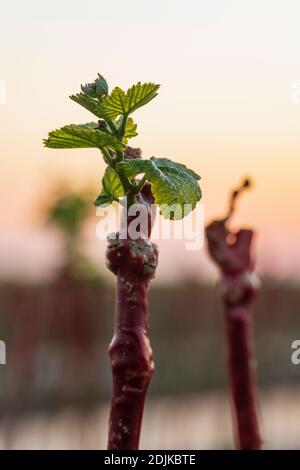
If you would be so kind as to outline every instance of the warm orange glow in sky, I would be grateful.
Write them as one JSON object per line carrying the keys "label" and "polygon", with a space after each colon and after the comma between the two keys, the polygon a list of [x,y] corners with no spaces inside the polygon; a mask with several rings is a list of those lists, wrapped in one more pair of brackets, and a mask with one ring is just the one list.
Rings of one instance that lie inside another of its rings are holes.
{"label": "warm orange glow in sky", "polygon": [[[49,130],[71,122],[88,122],[93,116],[66,98],[83,83],[93,80],[98,72],[104,75],[112,87],[117,84],[125,88],[138,80],[162,83],[159,97],[135,115],[141,134],[131,143],[142,148],[145,156],[166,156],[192,167],[202,176],[203,201],[207,219],[224,211],[228,192],[245,174],[252,176],[256,188],[241,201],[236,222],[243,222],[258,229],[259,266],[262,271],[288,277],[300,275],[300,226],[298,203],[300,196],[299,174],[300,136],[300,95],[294,87],[300,79],[299,30],[300,4],[294,0],[241,2],[237,0],[187,1],[134,0],[107,2],[101,0],[40,2],[32,0],[23,3],[13,0],[2,6],[0,22],[0,79],[6,83],[6,104],[0,104],[1,162],[0,184],[1,224],[0,247],[1,264],[9,271],[11,266],[29,266],[31,253],[35,253],[35,264],[46,257],[45,233],[40,233],[34,214],[39,201],[58,178],[68,178],[80,184],[90,181],[99,185],[104,166],[96,150],[56,151],[42,148],[42,140]],[[161,257],[160,277],[163,281],[165,273],[178,269],[185,274],[195,273],[208,265],[203,253],[178,256],[177,260],[169,258],[170,246]],[[93,232],[90,238],[97,245]]]}

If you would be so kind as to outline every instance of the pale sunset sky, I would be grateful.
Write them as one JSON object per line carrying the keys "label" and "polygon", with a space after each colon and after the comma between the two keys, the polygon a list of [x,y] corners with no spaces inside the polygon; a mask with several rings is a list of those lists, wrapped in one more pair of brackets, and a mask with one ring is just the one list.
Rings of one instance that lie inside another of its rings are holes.
{"label": "pale sunset sky", "polygon": [[[41,202],[58,179],[71,181],[75,186],[89,183],[99,188],[104,167],[98,150],[52,150],[43,148],[42,141],[49,131],[68,123],[83,123],[94,119],[88,112],[68,99],[69,95],[78,91],[80,84],[92,81],[99,72],[107,78],[111,88],[116,85],[126,88],[138,81],[152,81],[161,84],[159,96],[135,115],[140,135],[130,143],[142,147],[144,157],[164,156],[187,165],[200,174],[206,220],[224,213],[228,192],[246,174],[253,178],[256,187],[241,200],[235,223],[249,225],[257,230],[257,256],[260,273],[287,278],[300,278],[300,224],[299,211],[300,189],[300,91],[300,8],[300,2],[295,0],[278,1],[198,0],[151,0],[104,1],[100,0],[53,0],[49,2],[12,0],[2,5],[0,21],[0,79],[6,88],[6,102],[0,105],[0,152],[1,158],[0,197],[0,277],[27,276],[43,277],[59,258],[59,246],[38,219]],[[157,278],[162,281],[188,276],[215,275],[204,251],[186,253],[181,242],[160,242],[161,260]],[[104,269],[103,253],[106,244],[96,239],[95,229],[97,217],[91,222],[87,236],[89,248]]]}

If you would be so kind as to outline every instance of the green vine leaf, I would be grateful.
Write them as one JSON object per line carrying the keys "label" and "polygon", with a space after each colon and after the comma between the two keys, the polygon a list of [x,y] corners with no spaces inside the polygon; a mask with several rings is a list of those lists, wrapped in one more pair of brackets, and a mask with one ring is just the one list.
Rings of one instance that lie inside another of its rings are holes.
{"label": "green vine leaf", "polygon": [[[173,162],[166,158],[157,158],[153,157],[149,160],[125,160],[118,163],[116,169],[131,179],[140,174],[144,174],[152,186],[152,192],[154,196],[156,204],[160,206],[160,212],[165,218],[174,219],[181,219],[194,209],[197,203],[201,198],[201,190],[198,181],[201,177],[184,165]],[[177,206],[177,211],[170,210],[171,207]]]}
{"label": "green vine leaf", "polygon": [[95,122],[87,122],[89,123],[79,124],[77,126],[82,128],[85,129],[93,129],[97,130],[98,129],[99,131],[99,124]]}
{"label": "green vine leaf", "polygon": [[83,107],[99,118],[105,118],[105,116],[101,107],[100,108],[100,103],[98,99],[84,93],[77,93],[79,94],[72,95],[71,94],[70,99]]}
{"label": "green vine leaf", "polygon": [[[122,140],[125,145],[127,145],[129,139],[137,136],[138,134],[137,129],[137,125],[130,116],[127,120],[123,138]],[[116,123],[117,129],[119,130],[122,124],[123,117],[121,117]]]}
{"label": "green vine leaf", "polygon": [[44,139],[44,145],[49,148],[97,148],[101,149],[105,147],[108,147],[116,151],[121,151],[124,149],[124,145],[115,137],[105,132],[96,129],[92,127],[95,123],[87,123],[89,124],[77,125],[71,124],[50,132],[47,139]]}
{"label": "green vine leaf", "polygon": [[146,83],[142,84],[139,82],[128,89],[126,93],[120,87],[115,87],[110,95],[103,99],[99,105],[103,116],[107,119],[115,119],[121,115],[128,115],[149,102],[157,96],[157,92],[159,85],[151,83]]}
{"label": "green vine leaf", "polygon": [[93,205],[94,204],[97,207],[106,207],[110,205],[111,205],[114,200],[111,196],[103,192],[101,192],[94,201]]}
{"label": "green vine leaf", "polygon": [[102,179],[102,191],[99,195],[94,202],[94,206],[106,206],[110,204],[114,201],[118,201],[121,197],[125,195],[124,190],[119,177],[116,171],[112,167],[107,167],[104,175]]}
{"label": "green vine leaf", "polygon": [[151,83],[147,83],[141,84],[139,81],[137,84],[132,86],[127,92],[127,109],[128,107],[127,113],[132,113],[137,109],[145,105],[157,96],[158,94],[157,92],[160,86],[161,85]]}

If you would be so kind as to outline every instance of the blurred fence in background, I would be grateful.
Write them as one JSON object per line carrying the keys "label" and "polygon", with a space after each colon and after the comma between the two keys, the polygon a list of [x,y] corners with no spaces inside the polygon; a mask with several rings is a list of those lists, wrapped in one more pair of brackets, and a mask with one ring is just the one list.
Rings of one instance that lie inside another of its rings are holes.
{"label": "blurred fence in background", "polygon": [[[2,416],[13,415],[37,409],[50,412],[65,406],[73,405],[82,408],[89,408],[109,399],[111,383],[110,368],[106,350],[113,333],[114,287],[98,279],[87,281],[61,279],[53,284],[40,286],[4,284],[0,285],[0,339],[5,341],[7,350],[7,364],[0,367],[0,412]],[[183,284],[168,286],[152,285],[150,291],[150,313],[151,337],[156,363],[156,369],[150,391],[150,398],[165,395],[175,397],[226,388],[226,364],[222,312],[214,286],[187,282]],[[300,288],[295,286],[265,281],[254,309],[255,331],[259,383],[260,387],[276,386],[300,382],[300,368],[291,363],[291,342],[300,337],[300,320],[299,316]]]}
{"label": "blurred fence in background", "polygon": [[[100,279],[80,281],[61,274],[56,281],[48,285],[26,285],[4,284],[0,285],[0,339],[5,341],[7,350],[7,365],[0,365],[0,448],[105,448],[111,379],[107,348],[113,333],[114,287]],[[233,444],[226,376],[226,357],[223,330],[222,310],[214,286],[186,280],[185,283],[167,286],[152,285],[150,291],[150,310],[151,338],[156,364],[156,368],[147,402],[141,448],[232,448]],[[263,432],[266,448],[298,448],[298,411],[300,407],[300,368],[291,363],[291,342],[300,337],[300,321],[299,317],[300,287],[265,280],[254,310],[256,350],[263,417]]]}

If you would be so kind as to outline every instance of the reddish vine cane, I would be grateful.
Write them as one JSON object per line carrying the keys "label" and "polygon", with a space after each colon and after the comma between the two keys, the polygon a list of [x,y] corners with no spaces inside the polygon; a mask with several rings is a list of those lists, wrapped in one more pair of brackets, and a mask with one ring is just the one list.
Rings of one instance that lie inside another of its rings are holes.
{"label": "reddish vine cane", "polygon": [[251,255],[251,248],[253,237],[253,231],[248,229],[242,229],[235,233],[229,229],[228,223],[235,209],[235,203],[240,193],[250,186],[250,181],[246,179],[238,189],[232,192],[228,214],[224,219],[213,221],[206,229],[208,248],[211,257],[218,266],[221,272],[221,293],[224,307],[227,342],[229,379],[234,418],[234,423],[237,448],[243,450],[259,450],[261,446],[261,441],[258,422],[256,396],[256,385],[252,341],[252,329],[251,306],[259,288],[259,282],[253,271],[253,259]]}
{"label": "reddish vine cane", "polygon": [[[117,238],[109,238],[106,256],[107,266],[117,277],[116,316],[114,336],[109,348],[113,378],[113,389],[109,423],[108,450],[138,450],[140,433],[145,399],[154,369],[152,354],[149,338],[147,293],[150,280],[154,277],[158,259],[157,247],[147,239],[120,239],[117,233]],[[137,202],[142,203],[148,207],[149,237],[151,232],[150,210],[150,204],[154,202],[150,189],[150,185],[146,184],[141,193]]]}

